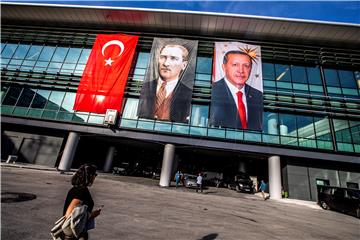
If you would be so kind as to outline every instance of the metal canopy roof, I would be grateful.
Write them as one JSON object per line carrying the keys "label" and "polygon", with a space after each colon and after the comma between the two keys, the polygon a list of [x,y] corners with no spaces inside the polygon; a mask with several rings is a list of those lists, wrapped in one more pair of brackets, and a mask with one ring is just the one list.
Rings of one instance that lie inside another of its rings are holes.
{"label": "metal canopy roof", "polygon": [[66,5],[25,4],[11,3],[1,3],[1,16],[2,24],[17,24],[50,27],[63,27],[75,29],[87,28],[85,29],[110,30],[170,34],[177,34],[195,36],[212,37],[228,39],[239,39],[283,42],[297,44],[312,44],[320,46],[335,46],[343,48],[357,48],[360,44],[360,24],[347,24],[300,20],[294,20],[282,18],[263,17],[242,15],[196,12],[169,10],[103,7],[98,7]]}

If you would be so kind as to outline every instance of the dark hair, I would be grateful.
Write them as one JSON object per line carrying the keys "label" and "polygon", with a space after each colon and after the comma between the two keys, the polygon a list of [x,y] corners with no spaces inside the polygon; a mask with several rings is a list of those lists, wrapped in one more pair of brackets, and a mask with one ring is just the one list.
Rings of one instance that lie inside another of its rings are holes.
{"label": "dark hair", "polygon": [[248,57],[249,57],[251,63],[252,65],[252,58],[247,54],[241,51],[233,50],[232,51],[228,51],[224,56],[223,60],[223,64],[226,64],[228,62],[228,58],[230,54],[233,54],[244,55]]}
{"label": "dark hair", "polygon": [[97,169],[95,165],[88,164],[84,164],[83,166],[82,164],[73,176],[71,182],[73,186],[82,187],[86,187],[92,184],[92,178],[97,175],[96,172]]}

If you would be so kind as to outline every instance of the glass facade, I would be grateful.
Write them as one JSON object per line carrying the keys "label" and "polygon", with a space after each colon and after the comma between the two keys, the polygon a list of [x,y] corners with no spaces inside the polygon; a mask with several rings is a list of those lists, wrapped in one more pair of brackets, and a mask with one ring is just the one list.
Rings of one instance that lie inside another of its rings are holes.
{"label": "glass facade", "polygon": [[[252,142],[263,144],[283,145],[299,148],[311,148],[329,151],[354,152],[360,153],[360,71],[351,66],[332,66],[313,61],[308,62],[290,58],[282,60],[269,53],[274,47],[268,43],[256,43],[262,46],[263,64],[264,97],[263,132],[211,127],[208,124],[211,90],[212,58],[213,41],[200,41],[197,59],[195,84],[193,94],[190,124],[185,124],[143,119],[137,117],[138,100],[149,60],[152,37],[141,37],[127,83],[125,99],[119,124],[119,128],[137,129],[143,131],[152,131],[162,133],[184,135],[235,142]],[[72,110],[75,99],[76,90],[90,52],[93,41],[86,38],[81,45],[81,36],[76,43],[66,43],[60,37],[48,43],[34,37],[28,32],[24,32],[24,40],[18,39],[5,32],[2,38],[1,56],[2,60],[1,109],[3,115],[15,116],[53,121],[70,122],[103,126],[104,115],[84,112],[77,112]],[[286,46],[289,53],[299,51],[293,46]],[[306,58],[306,46],[302,57]],[[50,31],[45,36],[51,37]]]}

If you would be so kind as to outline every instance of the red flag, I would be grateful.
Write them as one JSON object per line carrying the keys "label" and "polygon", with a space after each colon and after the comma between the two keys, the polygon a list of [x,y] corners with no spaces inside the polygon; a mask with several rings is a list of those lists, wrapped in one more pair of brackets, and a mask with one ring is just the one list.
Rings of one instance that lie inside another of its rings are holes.
{"label": "red flag", "polygon": [[120,111],[121,106],[128,75],[139,36],[134,36],[119,34],[108,35],[102,34],[97,35],[97,36],[79,84],[73,110],[100,113],[105,113],[107,109],[115,109]]}

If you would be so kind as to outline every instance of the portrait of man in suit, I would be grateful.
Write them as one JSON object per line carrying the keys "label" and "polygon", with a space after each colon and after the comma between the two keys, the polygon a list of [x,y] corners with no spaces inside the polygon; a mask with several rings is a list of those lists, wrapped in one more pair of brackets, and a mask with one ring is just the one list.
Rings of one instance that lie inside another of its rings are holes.
{"label": "portrait of man in suit", "polygon": [[221,67],[224,75],[221,79],[213,83],[211,98],[210,117],[209,121],[210,125],[240,129],[262,131],[263,106],[263,92],[249,85],[248,82],[253,71],[253,64],[257,57],[256,52],[254,48],[245,47],[229,50],[224,54]]}
{"label": "portrait of man in suit", "polygon": [[194,74],[189,73],[185,76],[185,71],[190,69],[189,64],[194,65],[194,61],[190,62],[190,52],[195,50],[193,48],[189,47],[185,44],[176,43],[176,41],[165,43],[159,49],[158,54],[154,54],[156,68],[155,75],[151,80],[149,74],[148,81],[144,82],[141,93],[138,111],[138,116],[142,118],[146,118],[177,122],[187,122],[189,119],[194,78]]}

